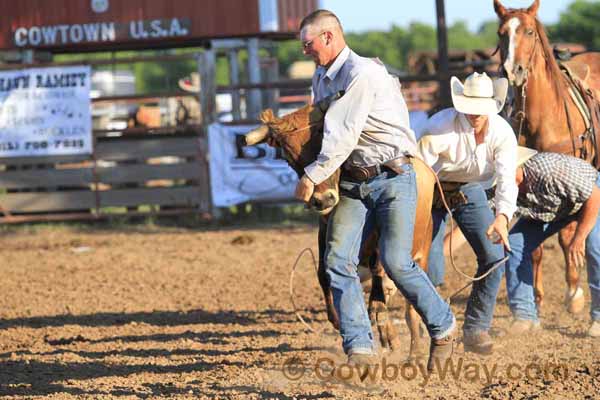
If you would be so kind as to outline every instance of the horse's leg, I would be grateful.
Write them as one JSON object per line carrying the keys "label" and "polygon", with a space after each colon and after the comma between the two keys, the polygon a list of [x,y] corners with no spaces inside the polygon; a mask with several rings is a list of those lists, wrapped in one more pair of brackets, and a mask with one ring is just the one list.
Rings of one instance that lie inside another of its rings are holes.
{"label": "horse's leg", "polygon": [[406,311],[405,316],[407,325],[409,329],[411,340],[409,357],[409,361],[418,363],[427,360],[427,356],[420,332],[420,328],[421,318],[412,305],[406,299]]}
{"label": "horse's leg", "polygon": [[445,258],[450,256],[450,242],[452,237],[452,250],[453,252],[461,248],[465,244],[467,243],[466,239],[460,230],[456,222],[453,226],[454,228],[453,230],[445,234],[444,239],[444,245],[443,250]]}
{"label": "horse's leg", "polygon": [[559,242],[561,246],[565,260],[566,265],[565,278],[568,286],[565,298],[565,304],[569,312],[575,314],[582,312],[585,305],[585,301],[583,291],[579,286],[579,274],[576,266],[569,262],[568,251],[568,247],[575,233],[578,222],[574,221],[559,231]]}
{"label": "horse's leg", "polygon": [[535,297],[535,301],[539,310],[543,306],[544,293],[542,277],[542,268],[543,248],[543,244],[542,244],[532,252],[533,274],[534,293]]}
{"label": "horse's leg", "polygon": [[326,245],[327,221],[323,216],[319,222],[318,242],[319,250],[319,259],[318,272],[317,272],[319,283],[323,292],[328,319],[332,324],[336,330],[339,330],[340,326],[339,316],[338,316],[333,303],[333,299],[330,285],[326,274],[326,270],[324,261],[324,257]]}
{"label": "horse's leg", "polygon": [[373,254],[369,263],[372,276],[372,280],[369,301],[369,316],[372,322],[376,324],[378,331],[382,348],[388,348],[394,351],[400,348],[400,335],[389,314],[388,304],[395,289],[394,285],[385,284],[389,280],[380,262],[378,262],[376,254]]}

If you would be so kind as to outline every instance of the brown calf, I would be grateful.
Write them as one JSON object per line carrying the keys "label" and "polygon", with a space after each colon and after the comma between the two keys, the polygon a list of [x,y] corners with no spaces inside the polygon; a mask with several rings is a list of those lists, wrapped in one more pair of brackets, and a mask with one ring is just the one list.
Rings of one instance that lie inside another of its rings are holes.
{"label": "brown calf", "polygon": [[[272,146],[281,147],[288,163],[300,177],[304,174],[304,168],[315,160],[321,149],[323,134],[323,122],[325,113],[331,102],[342,96],[339,94],[313,105],[308,105],[282,118],[275,118],[271,110],[264,111],[261,115],[263,125],[246,135],[246,145],[252,145],[265,142]],[[361,272],[361,267],[370,269],[372,279],[369,301],[369,313],[372,322],[377,324],[382,346],[394,350],[398,348],[400,341],[398,332],[388,315],[386,304],[396,289],[385,273],[383,268],[377,257],[377,232],[362,244],[360,252],[359,274],[363,282],[371,277]],[[432,234],[431,206],[435,178],[433,172],[420,160],[415,158],[411,160],[417,176],[418,201],[415,219],[415,225],[412,254],[417,263],[426,270]],[[339,330],[339,319],[334,307],[332,295],[325,271],[324,258],[327,224],[327,216],[339,200],[338,187],[340,175],[339,170],[325,181],[316,186],[309,205],[321,213],[319,228],[319,262],[318,277],[324,296],[328,319]],[[425,355],[422,349],[419,331],[419,316],[407,301],[406,320],[411,333],[410,358],[419,358]]]}

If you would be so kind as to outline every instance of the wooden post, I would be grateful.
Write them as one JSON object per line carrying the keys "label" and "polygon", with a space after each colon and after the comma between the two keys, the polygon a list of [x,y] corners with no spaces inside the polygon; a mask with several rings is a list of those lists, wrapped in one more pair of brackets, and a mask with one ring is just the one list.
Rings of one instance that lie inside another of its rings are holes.
{"label": "wooden post", "polygon": [[200,166],[199,177],[200,203],[199,206],[199,212],[212,214],[213,208],[211,198],[211,192],[209,166],[208,159],[208,128],[210,124],[216,121],[216,57],[213,50],[207,49],[197,56],[198,67],[198,71],[200,78],[200,88],[199,97],[202,116],[201,125],[201,131],[198,140],[198,161]]}
{"label": "wooden post", "polygon": [[[248,82],[252,84],[261,82],[260,60],[259,51],[259,38],[250,38],[247,42],[248,58],[247,62],[248,78]],[[263,108],[262,103],[262,94],[260,90],[254,89],[250,89],[246,97],[246,103],[247,117],[251,119],[258,119],[258,117]]]}
{"label": "wooden post", "polygon": [[215,121],[216,111],[216,57],[214,51],[206,48],[202,53],[199,53],[197,58],[198,66],[198,71],[200,78],[200,87],[199,98],[202,115],[202,125],[206,126]]}
{"label": "wooden post", "polygon": [[[238,53],[237,49],[228,50],[229,72],[229,81],[231,85],[236,85],[240,83],[239,78],[239,68]],[[232,117],[234,121],[242,119],[241,112],[241,108],[240,91],[237,89],[233,89],[231,92],[232,108]]]}
{"label": "wooden post", "polygon": [[451,102],[449,76],[448,45],[447,30],[444,1],[446,0],[436,0],[437,28],[438,56],[438,74],[441,75],[440,84],[440,89],[439,93],[440,97],[440,105],[444,107],[451,106]]}

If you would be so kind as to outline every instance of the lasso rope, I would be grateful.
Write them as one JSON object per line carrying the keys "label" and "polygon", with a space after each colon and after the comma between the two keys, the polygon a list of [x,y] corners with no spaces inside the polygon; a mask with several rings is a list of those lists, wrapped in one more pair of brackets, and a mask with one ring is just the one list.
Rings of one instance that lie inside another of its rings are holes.
{"label": "lasso rope", "polygon": [[449,255],[452,267],[461,276],[469,281],[467,284],[447,297],[446,301],[450,304],[452,299],[475,282],[484,279],[508,260],[508,256],[507,256],[493,264],[491,268],[483,274],[479,276],[471,276],[466,274],[460,269],[456,265],[454,261],[452,237],[453,239],[454,224],[452,212],[446,201],[440,182],[437,175],[430,166],[424,163],[432,172],[434,174],[439,193],[444,207],[450,216],[450,227],[449,250]]}
{"label": "lasso rope", "polygon": [[317,334],[321,333],[324,329],[316,330],[309,325],[301,315],[296,304],[294,300],[294,294],[293,287],[295,272],[299,261],[305,252],[309,252],[310,253],[315,270],[318,274],[316,259],[313,250],[310,248],[305,248],[300,252],[295,261],[292,268],[290,276],[289,285],[289,292],[290,298],[295,314],[302,324],[310,331]]}
{"label": "lasso rope", "polygon": [[[434,175],[440,196],[445,209],[450,216],[449,258],[453,268],[458,274],[469,282],[446,298],[448,305],[459,294],[475,282],[484,279],[502,265],[508,260],[507,256],[494,263],[490,269],[480,276],[470,276],[457,267],[454,261],[452,234],[454,230],[454,224],[452,212],[446,201],[441,185],[437,175],[430,166],[424,163]],[[301,323],[310,331],[314,333],[321,333],[323,329],[317,331],[308,324],[301,315],[294,299],[294,279],[295,273],[298,263],[305,252],[309,252],[311,256],[315,272],[318,273],[318,269],[316,259],[314,253],[311,248],[305,248],[298,255],[292,267],[289,283],[289,292],[290,298],[295,314]]]}

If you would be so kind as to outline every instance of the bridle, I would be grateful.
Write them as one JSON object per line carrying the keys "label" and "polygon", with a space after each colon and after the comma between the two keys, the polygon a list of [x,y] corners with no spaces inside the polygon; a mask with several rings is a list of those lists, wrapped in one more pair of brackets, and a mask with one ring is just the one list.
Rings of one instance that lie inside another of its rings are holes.
{"label": "bridle", "polygon": [[[535,33],[535,40],[532,51],[531,51],[525,73],[524,81],[523,82],[519,89],[521,100],[521,105],[520,109],[516,111],[514,118],[518,122],[519,126],[517,133],[517,141],[520,142],[523,132],[524,123],[527,118],[527,114],[526,110],[527,104],[527,97],[528,79],[533,67],[532,60],[538,49],[538,42],[541,42],[539,34],[536,28]],[[568,107],[567,98],[563,97],[562,99],[566,117],[567,128],[570,136],[569,144],[571,145],[573,156],[577,156],[577,151],[578,147],[576,143],[576,138],[573,129],[573,124],[571,114]],[[546,150],[551,151],[562,152],[563,144],[562,142],[553,146],[553,150]],[[552,60],[548,60],[547,54],[543,53],[543,55],[547,62],[552,62]]]}
{"label": "bridle", "polygon": [[520,110],[517,110],[514,118],[519,120],[519,128],[517,134],[517,141],[519,141],[521,137],[523,129],[524,122],[527,117],[526,113],[527,93],[527,89],[529,76],[532,66],[532,61],[538,47],[538,43],[540,40],[537,30],[535,32],[534,43],[533,48],[530,54],[525,73],[524,81],[520,87],[520,92],[522,106]]}

